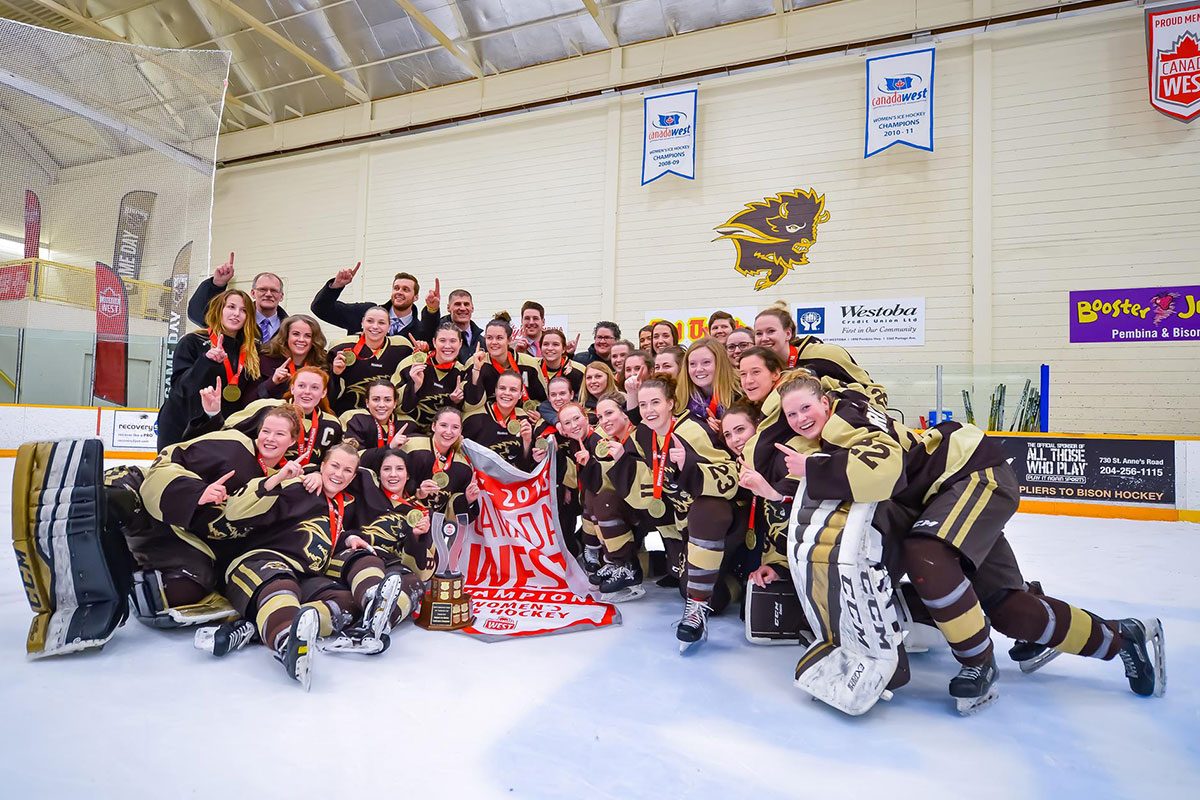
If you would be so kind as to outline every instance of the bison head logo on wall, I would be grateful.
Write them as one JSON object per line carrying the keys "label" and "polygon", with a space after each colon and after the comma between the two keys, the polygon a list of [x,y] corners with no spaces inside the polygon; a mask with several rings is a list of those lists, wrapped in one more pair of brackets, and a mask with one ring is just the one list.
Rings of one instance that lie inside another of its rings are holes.
{"label": "bison head logo on wall", "polygon": [[753,288],[759,291],[775,285],[795,266],[808,264],[807,252],[816,241],[818,225],[831,219],[825,208],[825,197],[810,189],[806,191],[799,189],[748,203],[744,209],[716,228],[722,235],[716,238],[733,240],[736,250],[735,270],[746,276],[760,275]]}

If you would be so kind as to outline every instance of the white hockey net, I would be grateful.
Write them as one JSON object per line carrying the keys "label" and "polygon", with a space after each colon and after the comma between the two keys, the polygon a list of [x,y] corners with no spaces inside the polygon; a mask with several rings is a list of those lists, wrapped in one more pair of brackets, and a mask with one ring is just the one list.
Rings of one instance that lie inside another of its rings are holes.
{"label": "white hockey net", "polygon": [[[11,336],[23,331],[22,354],[14,354],[0,340],[0,368],[10,379],[16,369],[30,379],[38,365],[34,331],[48,331],[47,340],[84,340],[95,333],[97,320],[96,263],[110,265],[120,276],[126,293],[131,343],[165,339],[184,274],[192,277],[185,292],[207,271],[217,136],[230,54],[215,50],[167,50],[76,36],[0,19],[0,329]],[[29,396],[22,390],[23,402],[46,402]]]}

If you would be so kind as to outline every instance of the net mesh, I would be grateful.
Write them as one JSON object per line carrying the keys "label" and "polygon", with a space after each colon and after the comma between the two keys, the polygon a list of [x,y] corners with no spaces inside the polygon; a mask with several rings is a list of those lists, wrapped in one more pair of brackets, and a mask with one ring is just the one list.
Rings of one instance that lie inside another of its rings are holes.
{"label": "net mesh", "polygon": [[[172,303],[172,273],[185,270],[191,278],[207,270],[216,143],[230,54],[214,50],[167,50],[81,37],[0,19],[0,274],[0,326],[87,331],[94,329],[95,262],[111,265],[120,275],[129,298],[130,334],[164,337]],[[24,249],[27,234],[39,238],[36,251]],[[182,250],[187,263],[176,266]]]}

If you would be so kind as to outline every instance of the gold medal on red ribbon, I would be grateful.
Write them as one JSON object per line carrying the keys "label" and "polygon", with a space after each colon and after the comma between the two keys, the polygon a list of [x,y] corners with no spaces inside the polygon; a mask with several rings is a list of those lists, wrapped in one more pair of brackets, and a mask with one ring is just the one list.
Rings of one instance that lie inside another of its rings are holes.
{"label": "gold medal on red ribbon", "polygon": [[595,455],[600,458],[607,458],[610,454],[609,440],[602,440],[595,446]]}
{"label": "gold medal on red ribbon", "polygon": [[413,352],[412,359],[414,364],[423,364],[427,363],[428,359],[428,355],[423,352]]}
{"label": "gold medal on red ribbon", "polygon": [[236,402],[241,399],[242,394],[241,389],[235,384],[229,384],[224,387],[222,391],[222,396],[225,401],[232,403]]}
{"label": "gold medal on red ribbon", "polygon": [[536,400],[527,400],[522,404],[522,408],[527,412],[532,412],[537,411],[539,404]]}
{"label": "gold medal on red ribbon", "polygon": [[535,445],[537,448],[544,449],[548,447],[549,441],[546,437],[542,436],[537,438]]}
{"label": "gold medal on red ribbon", "polygon": [[405,520],[410,526],[414,527],[420,523],[424,516],[423,512],[417,509],[411,509],[405,516]]}
{"label": "gold medal on red ribbon", "polygon": [[344,364],[348,367],[353,365],[357,360],[357,356],[352,349],[346,349],[341,352],[341,354]]}
{"label": "gold medal on red ribbon", "polygon": [[435,472],[432,476],[431,479],[436,486],[440,489],[444,489],[448,486],[450,481],[448,473],[443,471],[439,472]]}
{"label": "gold medal on red ribbon", "polygon": [[506,428],[509,433],[515,436],[520,434],[521,430],[521,425],[519,419],[513,418],[507,422]]}
{"label": "gold medal on red ribbon", "polygon": [[648,508],[649,511],[652,516],[661,518],[666,514],[666,502],[660,498],[652,498],[649,503]]}

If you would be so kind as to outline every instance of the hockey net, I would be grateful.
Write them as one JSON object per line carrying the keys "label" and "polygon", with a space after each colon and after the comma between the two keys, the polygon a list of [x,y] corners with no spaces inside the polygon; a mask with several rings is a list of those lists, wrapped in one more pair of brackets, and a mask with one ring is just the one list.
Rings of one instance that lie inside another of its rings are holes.
{"label": "hockey net", "polygon": [[[161,372],[165,341],[181,296],[184,302],[197,276],[207,272],[217,137],[230,55],[218,50],[167,50],[71,35],[0,18],[0,373],[0,397],[16,395],[23,402],[47,402],[38,386],[58,386],[39,379],[39,370],[59,365],[68,345],[86,350],[100,325],[119,326],[123,315],[126,334],[145,351],[146,373]],[[116,273],[109,285],[97,282],[99,263]],[[159,342],[160,356],[153,358],[153,342]],[[12,385],[22,373],[22,392]],[[80,396],[87,398],[86,378]]]}

